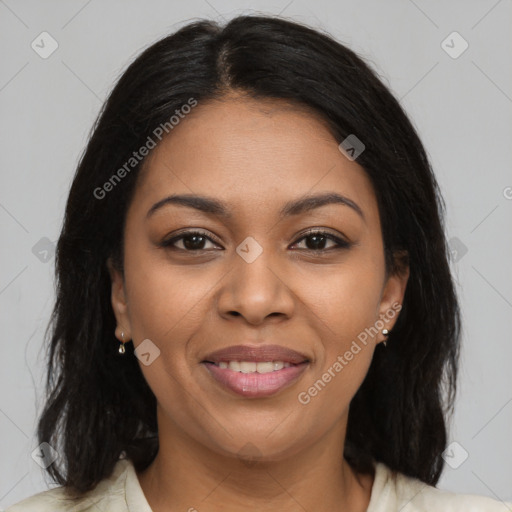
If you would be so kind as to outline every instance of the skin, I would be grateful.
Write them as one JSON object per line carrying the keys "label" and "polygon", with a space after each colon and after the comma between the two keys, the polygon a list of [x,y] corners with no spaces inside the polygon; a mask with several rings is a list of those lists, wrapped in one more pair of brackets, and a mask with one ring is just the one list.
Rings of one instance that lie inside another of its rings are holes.
{"label": "skin", "polygon": [[[278,100],[255,100],[232,93],[221,100],[199,104],[148,156],[127,215],[125,230],[124,276],[108,262],[112,281],[112,303],[117,321],[116,337],[138,344],[148,338],[160,349],[160,355],[148,366],[138,363],[156,397],[160,448],[157,457],[147,469],[136,476],[153,511],[197,510],[202,512],[251,510],[266,511],[366,511],[370,498],[374,475],[356,474],[342,457],[349,404],[369,369],[376,344],[386,339],[381,333],[375,335],[349,363],[306,406],[298,401],[298,394],[313,385],[362,332],[403,300],[409,270],[397,275],[386,275],[379,213],[373,187],[362,167],[344,156],[324,122],[310,112],[292,107]],[[200,362],[214,350],[243,343],[284,345],[305,354],[312,360],[298,381],[274,396],[254,399],[237,396],[214,381]],[[166,196],[179,193],[209,196],[225,202],[233,216],[227,220],[187,207],[168,204],[146,219],[147,210]],[[281,220],[277,212],[287,201],[322,192],[336,192],[356,202],[365,218],[347,205],[331,204]],[[185,239],[175,241],[175,250],[157,245],[177,233],[195,227],[208,236],[195,252],[184,247]],[[336,243],[326,239],[315,254],[311,237],[304,238],[307,228],[319,228],[353,244],[349,248],[333,249]],[[235,251],[247,236],[253,237],[264,251],[250,264]],[[391,331],[398,315],[384,324]]]}

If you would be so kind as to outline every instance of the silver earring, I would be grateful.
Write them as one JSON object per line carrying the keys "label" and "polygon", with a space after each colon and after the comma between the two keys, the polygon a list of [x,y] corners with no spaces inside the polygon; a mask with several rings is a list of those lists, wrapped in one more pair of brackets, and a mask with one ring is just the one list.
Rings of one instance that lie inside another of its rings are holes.
{"label": "silver earring", "polygon": [[[382,333],[385,337],[389,336],[389,331],[388,329],[384,329],[383,328]],[[383,344],[386,348],[387,344],[387,340],[383,340]]]}
{"label": "silver earring", "polygon": [[121,332],[121,335],[122,341],[119,346],[119,348],[118,350],[120,354],[124,354],[125,353],[125,349],[124,342],[125,344],[124,337],[124,332]]}

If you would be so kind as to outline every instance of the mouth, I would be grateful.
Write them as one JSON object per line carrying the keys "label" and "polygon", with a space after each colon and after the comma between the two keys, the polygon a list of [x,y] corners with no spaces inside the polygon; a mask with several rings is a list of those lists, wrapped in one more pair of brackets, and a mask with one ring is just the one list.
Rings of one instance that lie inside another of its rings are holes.
{"label": "mouth", "polygon": [[311,362],[308,357],[293,350],[275,345],[252,346],[246,345],[239,345],[214,352],[206,357],[201,363],[211,377],[224,388],[247,398],[256,398],[272,396],[289,387],[299,379]]}
{"label": "mouth", "polygon": [[281,361],[263,362],[232,361],[216,364],[212,362],[204,361],[202,363],[213,379],[224,387],[239,395],[249,398],[254,398],[267,397],[275,394],[291,386],[303,373],[309,364],[309,361],[297,364],[285,363]]}

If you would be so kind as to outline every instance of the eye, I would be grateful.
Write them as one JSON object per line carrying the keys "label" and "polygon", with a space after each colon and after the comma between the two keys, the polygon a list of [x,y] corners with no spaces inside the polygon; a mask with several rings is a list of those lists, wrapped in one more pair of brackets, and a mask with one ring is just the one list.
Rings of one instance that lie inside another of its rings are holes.
{"label": "eye", "polygon": [[[295,242],[296,245],[302,241],[306,241],[306,246],[303,250],[315,252],[319,251],[324,252],[329,250],[346,248],[350,247],[350,243],[328,232],[316,230],[317,231],[310,231],[304,236],[300,238],[298,242]],[[331,241],[334,245],[326,248],[325,244]]]}
{"label": "eye", "polygon": [[[300,238],[294,245],[300,244],[304,240],[307,247],[303,247],[302,250],[314,252],[325,252],[338,249],[349,248],[352,244],[328,232],[319,230],[312,230]],[[204,246],[209,242],[215,245],[214,241],[202,231],[187,231],[171,238],[160,243],[161,247],[189,252],[208,250],[212,249]],[[330,247],[325,247],[330,241],[333,245]]]}
{"label": "eye", "polygon": [[[214,243],[204,232],[198,231],[187,231],[175,236],[168,240],[165,240],[159,245],[166,248],[182,250],[189,252],[206,250],[209,248],[203,246],[208,242]],[[181,247],[177,246],[176,243],[181,243]]]}

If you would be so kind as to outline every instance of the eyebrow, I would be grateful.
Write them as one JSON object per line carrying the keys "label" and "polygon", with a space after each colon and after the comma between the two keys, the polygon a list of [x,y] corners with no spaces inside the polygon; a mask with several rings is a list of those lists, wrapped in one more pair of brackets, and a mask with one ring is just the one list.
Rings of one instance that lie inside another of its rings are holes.
{"label": "eyebrow", "polygon": [[[153,205],[147,213],[146,218],[150,217],[158,210],[167,205],[177,205],[195,209],[207,214],[213,215],[221,218],[228,219],[232,218],[232,214],[229,210],[225,203],[210,197],[188,194],[183,194],[179,195],[175,194],[164,198]],[[324,193],[322,194],[312,195],[287,202],[281,209],[279,213],[280,218],[299,215],[306,212],[331,204],[339,204],[347,206],[354,210],[364,220],[366,220],[362,210],[355,202],[348,198],[337,193]]]}

